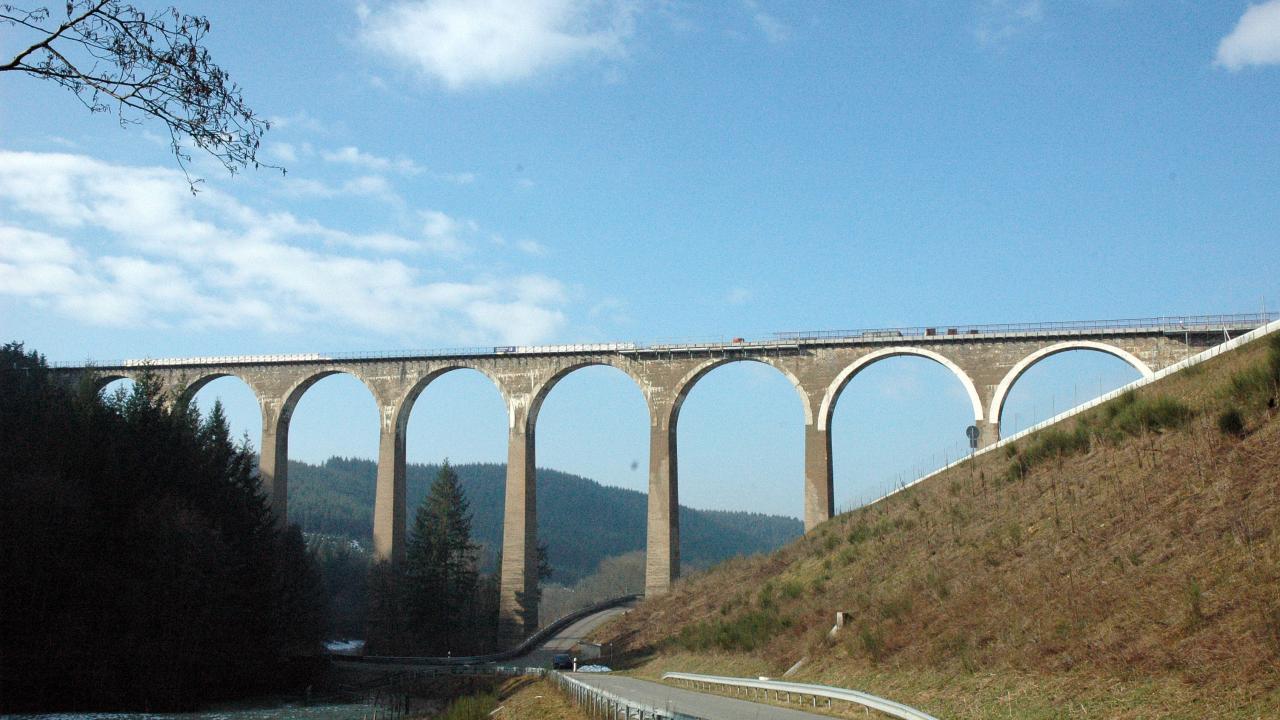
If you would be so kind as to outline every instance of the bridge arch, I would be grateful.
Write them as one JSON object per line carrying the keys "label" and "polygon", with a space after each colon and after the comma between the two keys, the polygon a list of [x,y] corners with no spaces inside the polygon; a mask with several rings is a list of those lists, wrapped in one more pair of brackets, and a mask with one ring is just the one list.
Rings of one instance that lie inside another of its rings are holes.
{"label": "bridge arch", "polygon": [[362,375],[355,369],[343,366],[337,366],[315,371],[295,380],[282,395],[281,403],[277,420],[281,430],[285,430],[298,403],[306,392],[319,381],[331,376],[341,374],[349,375],[360,381],[369,392],[376,406],[380,408],[384,406],[385,400],[375,387]]}
{"label": "bridge arch", "polygon": [[239,373],[228,371],[214,371],[196,376],[194,380],[186,381],[185,386],[178,392],[178,403],[180,407],[187,407],[199,392],[207,385],[215,380],[225,377],[232,377],[241,381],[254,395],[260,406],[262,395],[249,379]]}
{"label": "bridge arch", "polygon": [[828,387],[821,403],[818,418],[818,430],[823,431],[829,430],[831,420],[838,397],[855,375],[878,361],[900,356],[917,356],[932,360],[944,366],[958,378],[965,389],[971,403],[975,419],[979,421],[983,420],[983,406],[975,384],[968,374],[953,361],[945,356],[928,349],[908,346],[884,348],[862,356],[841,371]]}
{"label": "bridge arch", "polygon": [[619,364],[606,361],[593,359],[572,364],[558,370],[537,389],[531,399],[526,421],[528,429],[533,432],[536,428],[536,422],[542,406],[546,398],[554,387],[562,380],[574,372],[589,367],[607,367],[615,369],[631,380],[637,390],[644,396],[644,383],[626,368]]}
{"label": "bridge arch", "polygon": [[131,374],[117,373],[94,373],[92,377],[93,386],[95,391],[100,394],[105,390],[108,385],[119,380],[127,380],[134,381],[135,379]]}
{"label": "bridge arch", "polygon": [[481,366],[459,363],[433,369],[419,378],[407,389],[402,397],[396,399],[394,425],[397,433],[403,436],[407,431],[409,420],[416,401],[431,383],[449,373],[461,370],[471,370],[479,373],[488,379],[501,397],[508,416],[509,427],[514,426],[515,416],[508,394],[499,378],[489,370]]}
{"label": "bridge arch", "polygon": [[734,362],[751,362],[763,364],[772,367],[789,380],[800,398],[806,426],[812,423],[813,414],[808,395],[797,376],[787,367],[771,358],[757,357],[732,357],[710,359],[696,366],[682,377],[676,387],[668,422],[673,429],[677,424],[680,409],[692,388],[705,376],[714,369]]}
{"label": "bridge arch", "polygon": [[1012,367],[997,386],[988,411],[988,419],[994,423],[1000,422],[1005,402],[1013,386],[1024,373],[1037,363],[1053,355],[1074,350],[1091,350],[1106,353],[1118,358],[1133,367],[1144,377],[1151,377],[1155,373],[1148,365],[1135,355],[1119,347],[1105,343],[1088,340],[1075,340],[1056,343],[1036,351],[1025,357]]}

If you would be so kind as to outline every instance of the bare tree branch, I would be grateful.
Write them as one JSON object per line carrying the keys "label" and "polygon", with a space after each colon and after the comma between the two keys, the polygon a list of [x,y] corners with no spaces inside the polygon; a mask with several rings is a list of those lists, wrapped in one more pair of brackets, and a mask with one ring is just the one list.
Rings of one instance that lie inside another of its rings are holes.
{"label": "bare tree branch", "polygon": [[0,66],[0,72],[22,73],[54,82],[72,91],[91,112],[115,111],[121,125],[137,123],[147,116],[166,124],[171,140],[171,151],[194,193],[202,180],[192,178],[188,170],[190,143],[215,157],[231,174],[248,167],[283,169],[259,161],[256,155],[269,124],[245,104],[239,86],[213,61],[202,42],[212,26],[205,17],[185,15],[171,7],[151,16],[122,0],[67,0],[64,10],[65,20],[55,26],[47,6],[28,10],[0,3],[0,25],[9,25],[32,38],[29,45]]}

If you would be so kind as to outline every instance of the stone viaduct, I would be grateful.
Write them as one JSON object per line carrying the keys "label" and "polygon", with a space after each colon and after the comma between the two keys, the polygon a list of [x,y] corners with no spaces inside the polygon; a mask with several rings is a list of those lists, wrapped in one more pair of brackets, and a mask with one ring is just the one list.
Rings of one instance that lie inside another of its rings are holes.
{"label": "stone viaduct", "polygon": [[676,429],[682,402],[699,379],[720,364],[752,360],[772,366],[788,378],[798,392],[804,415],[804,524],[807,531],[830,518],[834,510],[830,424],[841,390],[862,370],[885,358],[908,355],[927,358],[948,368],[968,394],[981,447],[998,440],[1002,407],[1014,382],[1035,363],[1062,351],[1085,349],[1113,354],[1146,375],[1265,322],[1261,316],[1214,316],[1121,321],[776,334],[771,340],[659,345],[618,344],[488,348],[484,350],[375,356],[258,356],[124,362],[120,364],[58,368],[70,381],[91,372],[101,385],[148,370],[159,375],[174,398],[185,404],[207,383],[222,376],[237,376],[255,392],[261,408],[260,475],[263,489],[281,522],[287,517],[288,430],[292,412],[307,389],[326,376],[345,372],[361,380],[374,396],[380,415],[380,435],[374,523],[375,554],[396,562],[404,553],[406,529],[406,430],[413,403],[432,381],[450,371],[469,367],[489,377],[504,398],[508,412],[508,450],[501,574],[501,606],[506,633],[520,633],[517,593],[531,589],[536,580],[535,430],[540,406],[556,383],[573,371],[591,365],[610,365],[627,374],[641,388],[649,409],[650,433],[646,593],[664,593],[679,574],[679,545]]}

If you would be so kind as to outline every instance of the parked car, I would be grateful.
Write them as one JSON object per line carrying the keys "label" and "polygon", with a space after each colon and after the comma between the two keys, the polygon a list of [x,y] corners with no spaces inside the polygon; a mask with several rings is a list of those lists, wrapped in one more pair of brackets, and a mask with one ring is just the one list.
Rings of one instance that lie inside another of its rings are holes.
{"label": "parked car", "polygon": [[568,653],[561,653],[553,656],[552,663],[552,668],[558,670],[568,669],[573,670],[573,659]]}

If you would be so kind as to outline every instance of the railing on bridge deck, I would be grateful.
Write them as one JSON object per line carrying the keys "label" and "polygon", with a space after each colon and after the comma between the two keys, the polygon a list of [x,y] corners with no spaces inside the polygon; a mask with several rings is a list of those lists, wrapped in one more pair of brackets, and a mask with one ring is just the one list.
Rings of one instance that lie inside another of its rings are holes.
{"label": "railing on bridge deck", "polygon": [[1130,333],[1137,331],[1193,332],[1197,333],[1253,329],[1279,317],[1277,313],[1255,313],[1194,316],[1170,316],[1153,318],[1008,324],[947,325],[849,330],[828,330],[777,332],[768,338],[722,337],[646,343],[626,342],[544,345],[467,347],[379,351],[223,356],[79,362],[58,361],[49,364],[56,368],[78,368],[91,364],[100,368],[130,368],[146,366],[217,366],[274,363],[339,362],[345,361],[480,357],[593,353],[644,354],[648,353],[795,349],[801,345],[841,342],[893,342],[905,339],[970,339],[987,336],[1094,335]]}
{"label": "railing on bridge deck", "polygon": [[970,337],[976,335],[1071,335],[1124,333],[1144,330],[1174,332],[1214,332],[1222,330],[1253,329],[1279,317],[1277,313],[1254,313],[1195,316],[1172,316],[1111,320],[1097,320],[1007,324],[946,325],[848,330],[828,330],[781,332],[772,334],[776,339],[792,341],[853,340],[894,340],[900,338]]}

